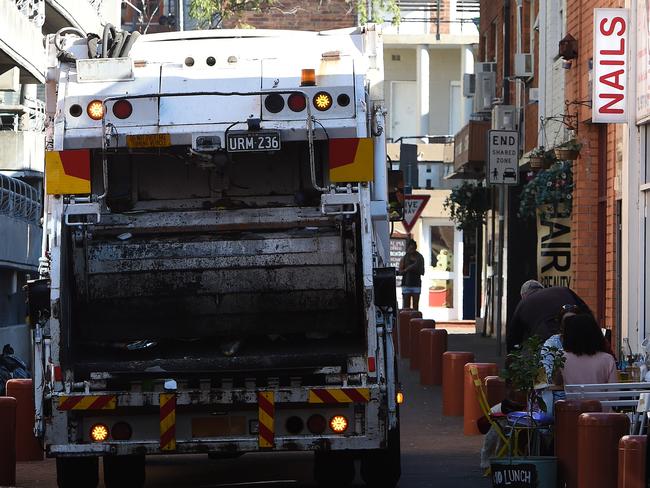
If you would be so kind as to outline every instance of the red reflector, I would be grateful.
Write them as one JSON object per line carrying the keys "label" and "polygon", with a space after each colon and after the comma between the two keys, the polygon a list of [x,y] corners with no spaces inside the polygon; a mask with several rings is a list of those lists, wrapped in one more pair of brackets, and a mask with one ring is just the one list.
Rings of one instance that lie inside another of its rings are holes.
{"label": "red reflector", "polygon": [[322,434],[325,430],[327,425],[327,421],[323,416],[318,414],[313,414],[315,415],[310,416],[307,422],[307,427],[309,431],[313,434]]}
{"label": "red reflector", "polygon": [[57,381],[62,381],[62,371],[60,366],[54,366],[54,380]]}
{"label": "red reflector", "polygon": [[132,428],[128,423],[124,422],[117,422],[113,427],[111,432],[113,439],[118,440],[129,440],[132,436]]}
{"label": "red reflector", "polygon": [[371,372],[375,372],[376,370],[376,361],[375,357],[368,357],[368,371]]}
{"label": "red reflector", "polygon": [[288,105],[291,110],[295,112],[299,112],[303,111],[306,107],[306,101],[305,97],[301,94],[297,93],[294,93],[289,96],[288,101]]}
{"label": "red reflector", "polygon": [[131,116],[133,109],[131,103],[127,100],[122,99],[117,101],[113,106],[112,110],[115,117],[121,119],[125,119]]}

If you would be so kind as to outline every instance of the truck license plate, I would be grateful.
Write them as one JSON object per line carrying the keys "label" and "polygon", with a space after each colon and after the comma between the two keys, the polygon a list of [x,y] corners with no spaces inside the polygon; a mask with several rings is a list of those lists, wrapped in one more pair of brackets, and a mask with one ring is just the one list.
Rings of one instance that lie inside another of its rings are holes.
{"label": "truck license plate", "polygon": [[269,151],[275,151],[280,149],[280,135],[279,131],[266,131],[252,132],[245,131],[241,132],[228,132],[226,141],[227,152],[246,152]]}

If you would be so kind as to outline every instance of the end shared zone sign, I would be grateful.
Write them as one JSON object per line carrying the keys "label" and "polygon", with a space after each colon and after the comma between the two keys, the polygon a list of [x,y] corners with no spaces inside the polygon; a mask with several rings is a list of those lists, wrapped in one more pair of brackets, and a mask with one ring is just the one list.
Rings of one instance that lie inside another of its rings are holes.
{"label": "end shared zone sign", "polygon": [[497,184],[502,185],[517,185],[519,181],[518,161],[519,157],[519,139],[517,131],[501,130],[490,130],[488,133],[488,183],[493,185]]}

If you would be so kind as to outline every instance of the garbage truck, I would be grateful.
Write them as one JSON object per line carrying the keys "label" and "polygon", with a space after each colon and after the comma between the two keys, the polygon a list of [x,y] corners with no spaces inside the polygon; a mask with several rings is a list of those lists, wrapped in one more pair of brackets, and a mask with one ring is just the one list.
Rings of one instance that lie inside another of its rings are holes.
{"label": "garbage truck", "polygon": [[100,457],[107,487],[143,486],[147,455],[203,454],[217,459],[258,452],[313,451],[315,480],[322,486],[347,486],[359,465],[361,478],[372,487],[395,487],[400,475],[399,395],[393,334],[396,314],[395,272],[389,263],[389,223],[381,31],[373,25],[334,31],[213,30],[142,35],[123,33],[108,25],[100,38],[69,29],[48,37],[44,237],[39,273],[26,287],[34,353],[35,435],[41,440],[48,457],[55,457],[59,487],[97,487]]}

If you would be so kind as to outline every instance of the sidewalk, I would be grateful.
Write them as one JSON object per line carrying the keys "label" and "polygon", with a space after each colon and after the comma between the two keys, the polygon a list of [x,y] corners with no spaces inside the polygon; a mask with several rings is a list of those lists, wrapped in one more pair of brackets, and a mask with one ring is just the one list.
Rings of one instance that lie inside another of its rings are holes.
{"label": "sidewalk", "polygon": [[[471,488],[491,486],[490,479],[482,477],[482,471],[479,466],[479,455],[484,436],[463,436],[463,417],[447,417],[442,415],[442,386],[420,386],[419,381],[419,372],[409,370],[409,360],[400,360],[400,378],[405,395],[405,402],[401,407],[402,477],[401,486],[448,488]],[[494,339],[486,338],[467,333],[465,327],[460,327],[460,334],[457,327],[452,327],[449,336],[448,350],[475,352],[476,362],[496,362],[501,370],[504,361],[496,356],[496,343]]]}

